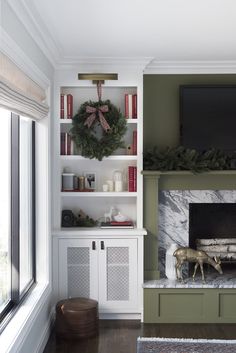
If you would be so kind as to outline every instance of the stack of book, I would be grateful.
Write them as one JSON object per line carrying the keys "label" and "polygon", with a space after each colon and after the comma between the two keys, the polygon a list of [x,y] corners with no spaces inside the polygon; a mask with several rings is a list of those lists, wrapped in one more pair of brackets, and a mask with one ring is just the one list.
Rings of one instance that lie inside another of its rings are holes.
{"label": "stack of book", "polygon": [[61,148],[60,153],[62,155],[73,155],[74,153],[74,143],[69,134],[70,133],[61,132],[61,134],[60,139],[61,137],[60,144]]}
{"label": "stack of book", "polygon": [[125,94],[125,117],[128,119],[137,119],[137,94]]}
{"label": "stack of book", "polygon": [[109,222],[102,222],[101,224],[101,228],[109,228],[126,229],[130,229],[134,228],[134,225],[132,221],[124,221],[122,222],[113,221]]}
{"label": "stack of book", "polygon": [[137,167],[135,166],[128,166],[128,191],[131,192],[136,192],[137,190]]}
{"label": "stack of book", "polygon": [[73,115],[73,96],[70,94],[61,94],[60,101],[60,118],[63,119],[72,119]]}

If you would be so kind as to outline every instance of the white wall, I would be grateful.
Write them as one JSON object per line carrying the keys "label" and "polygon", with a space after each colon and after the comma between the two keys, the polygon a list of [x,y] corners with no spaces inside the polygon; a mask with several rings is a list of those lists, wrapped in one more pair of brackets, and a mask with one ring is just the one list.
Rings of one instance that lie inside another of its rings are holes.
{"label": "white wall", "polygon": [[[36,189],[36,220],[37,238],[36,242],[37,246],[37,284],[33,292],[23,303],[0,336],[0,345],[2,353],[37,353],[42,352],[50,331],[51,291],[51,216],[50,211],[51,207],[50,184],[50,167],[51,143],[52,139],[51,132],[51,120],[54,112],[50,110],[49,117],[37,124],[36,131],[36,152],[38,161],[36,165],[37,191]],[[6,0],[1,0],[0,26],[1,34],[1,50],[27,74],[48,92],[48,105],[53,108],[53,88],[54,70],[53,66],[36,44],[30,34],[18,18]]]}

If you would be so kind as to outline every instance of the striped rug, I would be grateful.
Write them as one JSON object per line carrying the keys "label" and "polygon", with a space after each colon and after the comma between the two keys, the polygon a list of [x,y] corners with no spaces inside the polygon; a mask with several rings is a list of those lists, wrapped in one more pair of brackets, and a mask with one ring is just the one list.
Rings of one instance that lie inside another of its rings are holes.
{"label": "striped rug", "polygon": [[195,339],[188,339],[166,338],[149,338],[139,337],[137,340],[137,353],[236,353],[236,340],[217,340]]}

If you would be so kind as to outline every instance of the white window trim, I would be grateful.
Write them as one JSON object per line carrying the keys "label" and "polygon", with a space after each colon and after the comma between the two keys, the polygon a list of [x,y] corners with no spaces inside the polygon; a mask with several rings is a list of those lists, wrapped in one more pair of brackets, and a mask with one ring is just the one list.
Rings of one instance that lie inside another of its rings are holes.
{"label": "white window trim", "polygon": [[[36,276],[37,282],[32,291],[28,294],[23,302],[19,306],[14,316],[7,325],[0,336],[0,345],[2,353],[12,353],[19,352],[21,347],[28,336],[33,325],[37,320],[37,317],[45,305],[49,305],[51,293],[51,244],[49,231],[50,229],[50,211],[49,207],[50,203],[49,194],[49,162],[48,158],[49,153],[48,142],[48,120],[44,119],[36,123],[35,133],[36,153],[36,240]],[[50,321],[50,316],[45,329],[45,338],[49,333],[50,329],[49,325]]]}
{"label": "white window trim", "polygon": [[[34,288],[26,297],[17,310],[14,316],[0,335],[0,345],[2,353],[18,353],[29,335],[31,329],[37,321],[37,317],[43,309],[49,310],[52,289],[51,288],[52,279],[51,276],[51,263],[52,259],[51,252],[51,240],[50,236],[51,222],[51,210],[50,212],[51,199],[49,187],[50,183],[50,124],[50,119],[45,118],[36,122],[35,130],[36,166],[36,264],[36,276],[37,282]],[[50,102],[50,94],[51,86],[49,80],[25,54],[19,47],[4,31],[0,25],[0,38],[2,41],[2,46],[3,52],[27,74],[33,80],[45,90],[47,102]],[[34,352],[40,352],[43,347],[50,332],[50,322],[51,318],[48,314],[46,325],[39,335],[37,345]]]}
{"label": "white window trim", "polygon": [[37,319],[37,317],[40,312],[45,304],[50,298],[51,290],[49,284],[38,284],[20,306],[13,318],[8,324],[2,333],[0,339],[1,351],[2,353],[9,352],[14,353],[19,352],[23,344],[29,333],[31,328]]}

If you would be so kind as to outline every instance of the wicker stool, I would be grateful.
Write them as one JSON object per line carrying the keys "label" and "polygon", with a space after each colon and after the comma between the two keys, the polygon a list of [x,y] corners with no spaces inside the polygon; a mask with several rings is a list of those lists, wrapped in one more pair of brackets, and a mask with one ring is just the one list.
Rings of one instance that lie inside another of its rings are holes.
{"label": "wicker stool", "polygon": [[72,339],[85,338],[93,336],[98,333],[98,302],[94,300],[90,299],[82,298],[74,298],[72,299],[67,299],[59,301],[56,306],[56,331],[57,337],[67,339]]}

